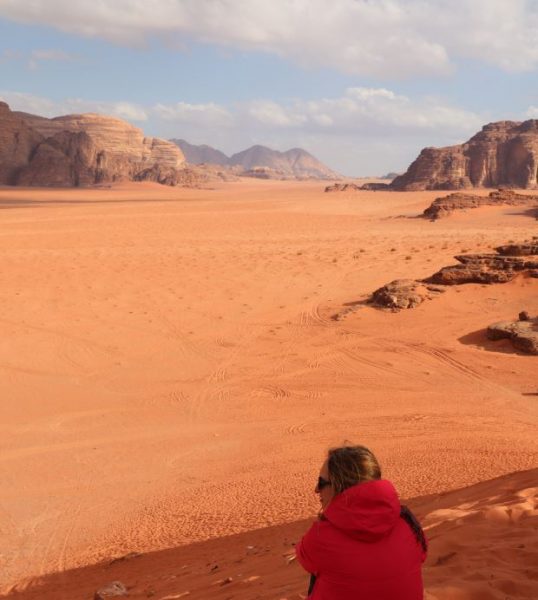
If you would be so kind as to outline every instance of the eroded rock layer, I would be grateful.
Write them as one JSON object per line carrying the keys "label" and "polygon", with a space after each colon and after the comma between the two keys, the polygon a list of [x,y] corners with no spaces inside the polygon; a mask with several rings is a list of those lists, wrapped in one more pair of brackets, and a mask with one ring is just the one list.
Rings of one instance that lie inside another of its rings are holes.
{"label": "eroded rock layer", "polygon": [[423,211],[423,217],[435,220],[446,217],[456,211],[477,208],[484,206],[499,206],[503,205],[516,206],[538,206],[538,195],[519,194],[511,190],[500,190],[491,192],[488,196],[480,196],[458,192],[442,197],[435,199],[429,207]]}
{"label": "eroded rock layer", "polygon": [[397,190],[418,190],[457,189],[477,187],[496,187],[504,185],[522,188],[536,188],[538,183],[538,119],[533,119],[522,122],[502,121],[485,125],[481,131],[464,144],[441,148],[425,148],[404,174],[394,179],[390,188]]}
{"label": "eroded rock layer", "polygon": [[433,298],[446,289],[444,286],[460,285],[470,283],[488,284],[509,282],[521,273],[531,277],[538,277],[538,236],[519,244],[512,243],[496,248],[496,253],[459,255],[454,257],[459,264],[444,267],[429,277],[422,280],[397,280],[389,283],[375,291],[368,301],[376,306],[398,310],[416,307],[425,300]]}
{"label": "eroded rock layer", "polygon": [[157,138],[145,137],[141,130],[119,119],[95,114],[69,115],[52,119],[11,111],[6,103],[0,102],[0,184],[39,186],[80,186],[109,183],[128,180],[148,180],[173,185],[192,184],[192,173],[188,174],[184,168],[185,160],[181,150],[171,143]]}

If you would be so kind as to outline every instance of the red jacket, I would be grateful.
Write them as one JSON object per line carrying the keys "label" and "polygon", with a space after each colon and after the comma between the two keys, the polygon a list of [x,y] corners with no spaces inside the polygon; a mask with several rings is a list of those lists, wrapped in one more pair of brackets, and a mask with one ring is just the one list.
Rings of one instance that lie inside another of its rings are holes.
{"label": "red jacket", "polygon": [[408,524],[400,516],[400,503],[394,486],[387,480],[375,480],[356,485],[335,496],[323,513],[324,518],[314,523],[296,548],[298,560],[305,569],[318,577],[309,600],[423,600],[421,565],[426,556]]}

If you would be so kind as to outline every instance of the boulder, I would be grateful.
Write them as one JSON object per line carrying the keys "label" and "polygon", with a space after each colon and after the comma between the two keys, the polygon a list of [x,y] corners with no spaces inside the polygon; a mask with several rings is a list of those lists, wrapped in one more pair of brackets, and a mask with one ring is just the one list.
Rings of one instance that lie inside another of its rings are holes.
{"label": "boulder", "polygon": [[372,295],[370,301],[374,305],[395,310],[414,308],[426,300],[430,299],[444,291],[441,289],[415,280],[407,279],[395,280],[376,290]]}
{"label": "boulder", "polygon": [[118,581],[114,581],[96,591],[94,595],[94,600],[108,600],[111,598],[116,598],[128,595],[128,591],[126,587],[122,582]]}
{"label": "boulder", "polygon": [[492,340],[509,339],[516,350],[533,355],[538,355],[538,319],[532,319],[530,320],[520,320],[512,322],[505,321],[492,324],[488,327],[486,332],[488,339]]}

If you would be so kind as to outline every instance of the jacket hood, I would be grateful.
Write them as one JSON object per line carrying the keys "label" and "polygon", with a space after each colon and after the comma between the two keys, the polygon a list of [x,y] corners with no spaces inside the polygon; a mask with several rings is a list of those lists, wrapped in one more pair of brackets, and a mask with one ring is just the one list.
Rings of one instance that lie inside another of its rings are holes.
{"label": "jacket hood", "polygon": [[323,513],[325,518],[334,526],[353,538],[361,541],[372,542],[376,541],[390,533],[398,521],[400,514],[400,503],[396,490],[390,481],[384,480],[375,480],[358,484],[335,496]]}

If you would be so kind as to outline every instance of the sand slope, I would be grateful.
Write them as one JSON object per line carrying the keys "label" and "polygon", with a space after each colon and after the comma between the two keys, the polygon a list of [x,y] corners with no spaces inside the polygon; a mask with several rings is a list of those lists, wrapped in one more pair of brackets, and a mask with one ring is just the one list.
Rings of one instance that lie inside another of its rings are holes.
{"label": "sand slope", "polygon": [[522,308],[538,313],[538,280],[520,279],[503,286],[463,286],[413,310],[391,315],[359,304],[340,322],[330,316],[388,281],[400,277],[422,277],[449,263],[463,249],[482,251],[507,240],[527,238],[537,231],[534,219],[510,207],[480,209],[436,223],[411,218],[431,203],[436,192],[324,194],[318,183],[240,182],[206,190],[176,190],[142,183],[105,190],[0,190],[0,291],[2,303],[0,350],[0,476],[2,480],[0,574],[4,591],[19,581],[134,551],[150,551],[308,517],[317,509],[312,488],[325,449],[348,438],[371,446],[405,498],[455,488],[537,465],[536,357],[516,355],[506,344],[487,342],[482,331],[491,322],[515,317]]}
{"label": "sand slope", "polygon": [[[538,580],[535,569],[538,559],[538,469],[516,473],[455,491],[411,500],[409,504],[422,519],[428,533],[430,548],[424,571],[427,600],[479,600],[532,599],[538,597]],[[225,599],[241,600],[285,598],[295,600],[304,597],[307,577],[296,562],[288,563],[287,559],[293,552],[293,545],[308,528],[310,520],[287,525],[272,527],[155,553],[129,557],[45,578],[11,597],[15,600],[81,600],[92,597],[95,590],[115,580],[123,582],[129,590],[129,598],[141,599],[149,597],[172,600],[184,597],[194,600]]]}

